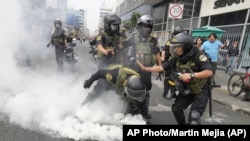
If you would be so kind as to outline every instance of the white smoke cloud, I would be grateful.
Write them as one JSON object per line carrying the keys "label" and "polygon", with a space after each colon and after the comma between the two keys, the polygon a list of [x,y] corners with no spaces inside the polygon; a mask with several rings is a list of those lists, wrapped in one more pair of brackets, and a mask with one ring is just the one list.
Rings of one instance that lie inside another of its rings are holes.
{"label": "white smoke cloud", "polygon": [[[30,34],[25,31],[24,24],[28,18],[23,18],[23,12],[19,2],[23,2],[18,0],[13,0],[9,1],[0,1],[0,7],[1,11],[0,16],[5,18],[1,22],[6,23],[0,27],[0,37],[2,40],[0,50],[1,69],[0,74],[0,110],[1,120],[6,120],[11,123],[20,125],[22,127],[47,133],[54,136],[69,138],[76,140],[84,139],[103,140],[122,140],[122,124],[145,124],[145,122],[141,116],[137,116],[125,115],[123,114],[126,103],[112,92],[108,92],[102,95],[98,100],[91,104],[81,107],[81,103],[91,89],[86,90],[82,88],[82,83],[88,76],[86,72],[79,74],[81,76],[67,75],[55,75],[55,69],[54,48],[46,48],[43,41],[34,40]],[[31,52],[32,64],[37,67],[32,69],[26,68],[21,68],[16,65],[15,54],[18,49],[23,43],[24,41],[27,48]],[[52,68],[48,68],[51,64]]]}

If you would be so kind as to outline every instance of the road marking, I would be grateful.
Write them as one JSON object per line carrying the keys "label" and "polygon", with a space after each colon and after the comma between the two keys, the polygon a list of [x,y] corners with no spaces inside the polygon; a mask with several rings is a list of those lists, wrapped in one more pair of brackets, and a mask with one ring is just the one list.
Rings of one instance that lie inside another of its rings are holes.
{"label": "road marking", "polygon": [[162,112],[166,112],[167,110],[167,112],[171,111],[171,107],[159,104],[156,106],[149,106],[149,109],[152,111]]}

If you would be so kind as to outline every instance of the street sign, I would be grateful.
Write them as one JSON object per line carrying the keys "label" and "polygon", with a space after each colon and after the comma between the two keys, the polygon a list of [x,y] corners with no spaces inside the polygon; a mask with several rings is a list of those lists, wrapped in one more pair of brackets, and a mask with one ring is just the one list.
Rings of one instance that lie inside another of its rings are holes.
{"label": "street sign", "polygon": [[169,9],[168,14],[169,18],[176,19],[182,19],[183,12],[184,6],[183,4],[170,3],[169,5]]}

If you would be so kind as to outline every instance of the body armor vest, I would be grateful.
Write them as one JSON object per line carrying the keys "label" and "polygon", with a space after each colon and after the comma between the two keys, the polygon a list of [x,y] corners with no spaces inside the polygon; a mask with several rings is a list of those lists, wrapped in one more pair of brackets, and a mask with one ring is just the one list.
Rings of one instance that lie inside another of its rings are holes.
{"label": "body armor vest", "polygon": [[[117,36],[112,36],[104,32],[101,32],[103,33],[99,36],[103,35],[105,36],[105,40],[103,45],[104,49],[109,50],[109,49],[113,49],[115,54],[113,55],[116,55],[116,48],[119,42],[119,37]],[[98,57],[101,59],[105,58],[103,57],[109,57],[105,55],[102,53],[103,52],[98,51]]]}
{"label": "body armor vest", "polygon": [[111,65],[107,68],[110,70],[114,69],[119,68],[118,74],[116,82],[117,83],[112,85],[115,87],[116,91],[117,94],[122,95],[123,95],[124,91],[124,86],[126,85],[127,79],[127,78],[132,75],[141,76],[138,73],[131,69],[126,67],[123,65],[117,64],[113,64],[115,65]]}
{"label": "body armor vest", "polygon": [[135,36],[135,43],[136,57],[143,65],[150,66],[154,66],[152,65],[156,64],[156,58],[154,54],[152,54],[151,47],[150,48],[151,44],[150,46],[152,38],[153,37],[148,37],[145,42],[141,41],[141,40],[139,36]]}
{"label": "body armor vest", "polygon": [[62,29],[57,29],[59,30],[56,29],[52,37],[52,43],[56,46],[64,46],[64,39],[63,38],[64,34],[64,30]]}
{"label": "body armor vest", "polygon": [[[191,80],[187,83],[187,85],[188,89],[192,92],[191,93],[195,94],[199,94],[202,90],[203,86],[205,85],[208,80],[209,79],[201,79],[195,78]],[[178,72],[193,73],[193,70],[192,72],[191,68],[196,65],[194,61],[193,60],[189,61],[185,64],[181,64],[177,59],[176,65],[176,69]]]}

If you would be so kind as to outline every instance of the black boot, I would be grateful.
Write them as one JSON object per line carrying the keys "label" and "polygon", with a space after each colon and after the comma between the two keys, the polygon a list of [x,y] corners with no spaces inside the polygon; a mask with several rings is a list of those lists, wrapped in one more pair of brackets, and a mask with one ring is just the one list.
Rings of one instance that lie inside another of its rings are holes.
{"label": "black boot", "polygon": [[[168,80],[166,79],[164,79],[164,86],[163,97],[169,99],[169,90],[170,92],[169,85],[167,83]],[[170,94],[170,96],[171,96],[171,95]],[[171,98],[170,97],[170,99],[171,99]]]}
{"label": "black boot", "polygon": [[151,119],[151,115],[147,112],[149,112],[149,97],[150,99],[149,94],[147,91],[146,97],[143,102],[142,102],[140,107],[142,116],[146,119]]}

